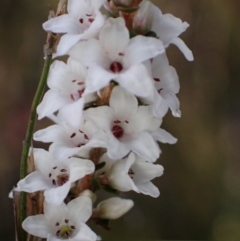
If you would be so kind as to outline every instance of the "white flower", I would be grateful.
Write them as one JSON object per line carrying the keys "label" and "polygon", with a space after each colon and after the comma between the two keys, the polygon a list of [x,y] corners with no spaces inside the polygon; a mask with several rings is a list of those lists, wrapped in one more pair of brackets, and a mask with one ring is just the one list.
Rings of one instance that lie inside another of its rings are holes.
{"label": "white flower", "polygon": [[19,181],[16,190],[19,191],[29,192],[32,193],[41,190],[45,190],[44,192],[45,200],[50,203],[58,205],[65,199],[70,189],[72,183],[89,174],[94,172],[95,167],[92,161],[76,158],[70,158],[67,160],[59,162],[53,159],[50,154],[46,151],[42,149],[34,149],[34,162],[36,170],[28,175],[23,179]]}
{"label": "white flower", "polygon": [[98,34],[105,21],[105,17],[101,13],[99,10],[105,0],[69,0],[67,8],[69,14],[65,14],[52,18],[43,24],[43,28],[47,31],[51,31],[55,33],[67,33],[61,37],[60,41],[57,47],[57,52],[54,57],[67,54],[67,53],[77,42],[81,40],[85,40],[93,37],[97,37]]}
{"label": "white flower", "polygon": [[92,122],[106,133],[106,143],[108,154],[111,158],[116,159],[122,158],[128,154],[131,150],[150,162],[154,162],[159,157],[160,153],[159,147],[152,137],[148,132],[157,130],[161,124],[161,120],[153,116],[151,107],[145,106],[138,106],[138,102],[135,96],[125,90],[122,87],[118,86],[113,89],[110,99],[109,106],[104,106],[95,108],[91,108],[85,111],[86,118],[92,121]]}
{"label": "white flower", "polygon": [[61,125],[53,125],[41,130],[37,131],[34,135],[34,140],[39,141],[46,143],[52,143],[48,151],[58,160],[64,160],[72,156],[78,156],[88,158],[91,148],[96,147],[102,147],[104,144],[99,137],[101,133],[94,124],[90,121],[83,121],[77,128],[73,128],[63,124]]}
{"label": "white flower", "polygon": [[[171,14],[162,14],[161,10],[156,6],[149,1],[142,1],[141,5],[140,12],[145,10],[145,14],[146,18],[150,18],[148,21],[148,23],[152,22],[151,30],[155,32],[160,40],[161,40],[165,48],[167,48],[170,44],[174,44],[180,49],[187,59],[187,60],[191,61],[193,60],[193,56],[192,52],[186,45],[178,36],[186,30],[189,26],[190,25],[186,22],[182,22],[182,20],[176,17]],[[142,22],[147,21],[147,20],[142,19]],[[153,6],[150,9],[149,5]],[[152,16],[153,19],[152,19],[148,16]],[[139,19],[137,18],[134,20],[136,21]],[[148,9],[148,13],[146,12]]]}
{"label": "white flower", "polygon": [[96,234],[88,227],[85,223],[90,217],[92,213],[92,203],[89,197],[82,196],[70,201],[67,205],[63,203],[57,206],[44,202],[44,214],[34,216],[30,216],[25,219],[22,225],[23,229],[34,236],[47,239],[47,241],[60,241],[64,240],[73,241],[95,241],[97,238]]}
{"label": "white flower", "polygon": [[132,190],[139,193],[139,192],[153,197],[157,197],[161,194],[158,189],[150,180],[163,174],[163,167],[160,165],[156,165],[145,161],[141,158],[131,153],[128,157],[122,160],[118,160],[113,163],[111,167],[106,173],[107,180],[109,181],[110,186],[120,191],[126,192]]}
{"label": "white flower", "polygon": [[113,79],[126,89],[136,95],[145,97],[153,95],[153,86],[152,81],[143,63],[144,61],[152,58],[164,52],[165,50],[161,41],[155,38],[139,36],[130,39],[128,30],[125,26],[125,21],[121,18],[109,18],[106,22],[100,33],[99,40],[93,39],[81,42],[71,49],[70,56],[83,63],[84,65],[89,66],[89,69],[86,81],[86,88],[85,93],[91,93],[99,90],[107,85]]}
{"label": "white flower", "polygon": [[104,219],[111,219],[109,220],[117,219],[124,215],[126,213],[133,207],[134,203],[132,200],[124,199],[118,197],[114,197],[103,201],[98,204],[97,207],[94,211],[97,213],[97,217]]}
{"label": "white flower", "polygon": [[48,86],[50,89],[46,92],[42,101],[37,108],[37,112],[39,116],[38,119],[51,115],[59,109],[58,117],[64,122],[74,127],[78,127],[81,122],[82,116],[82,111],[84,104],[95,100],[96,98],[93,94],[85,96],[85,98],[82,98],[85,88],[85,79],[87,74],[87,70],[81,63],[77,62],[70,58],[69,58],[66,65],[63,61],[54,61],[51,66],[47,82]]}

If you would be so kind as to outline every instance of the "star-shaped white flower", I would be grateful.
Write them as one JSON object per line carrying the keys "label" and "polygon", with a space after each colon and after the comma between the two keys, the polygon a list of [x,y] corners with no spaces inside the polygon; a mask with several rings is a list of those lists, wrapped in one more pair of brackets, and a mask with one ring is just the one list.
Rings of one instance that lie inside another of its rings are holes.
{"label": "star-shaped white flower", "polygon": [[83,96],[85,88],[85,80],[87,73],[87,69],[80,63],[70,58],[69,58],[66,65],[64,62],[56,60],[51,66],[47,82],[48,86],[50,89],[46,92],[42,101],[37,108],[37,112],[39,116],[38,119],[42,119],[43,117],[50,116],[55,112],[59,110],[58,117],[61,121],[66,123],[73,127],[77,127],[81,121],[82,117],[82,112],[84,104],[95,100],[96,96],[93,94]]}
{"label": "star-shaped white flower", "polygon": [[66,205],[65,203],[61,203],[60,205],[56,206],[46,202],[44,202],[44,214],[40,214],[35,216],[30,216],[25,219],[22,225],[23,229],[34,236],[47,239],[47,241],[60,241],[64,240],[73,241],[93,241],[97,240],[97,235],[84,223],[89,219],[92,214],[92,203],[90,198],[85,196],[81,196],[71,201]]}
{"label": "star-shaped white flower", "polygon": [[51,155],[46,151],[42,149],[34,149],[34,162],[36,170],[28,175],[23,179],[19,181],[16,190],[18,191],[22,191],[31,193],[42,190],[46,190],[44,192],[45,200],[50,203],[57,205],[63,202],[67,195],[71,187],[71,184],[88,174],[94,172],[95,167],[92,161],[83,159],[75,158],[70,158],[66,160],[60,162],[53,159]]}
{"label": "star-shaped white flower", "polygon": [[162,14],[161,10],[156,6],[149,1],[143,0],[140,5],[140,8],[134,18],[133,23],[136,30],[140,29],[151,30],[155,32],[157,36],[162,42],[166,49],[171,43],[177,46],[188,60],[191,61],[193,60],[193,56],[192,52],[186,45],[178,36],[186,30],[190,25],[186,22],[182,22],[182,20],[176,17],[171,14]]}
{"label": "star-shaped white flower", "polygon": [[88,158],[90,150],[95,147],[101,147],[105,144],[101,139],[101,131],[98,131],[98,128],[90,121],[85,121],[76,128],[73,128],[63,124],[61,125],[53,125],[41,130],[37,131],[34,135],[34,140],[39,141],[46,143],[53,143],[50,145],[49,152],[58,160],[64,160],[72,156],[77,156],[85,158]]}
{"label": "star-shaped white flower", "polygon": [[141,158],[132,153],[130,153],[128,157],[122,160],[112,161],[113,163],[110,168],[106,173],[106,177],[110,185],[114,188],[120,191],[126,192],[132,190],[136,192],[146,194],[144,195],[149,195],[153,197],[157,197],[161,194],[158,189],[151,181],[154,177],[160,177],[163,173],[163,168],[161,165],[149,163],[145,161]]}
{"label": "star-shaped white flower", "polygon": [[83,41],[74,46],[69,53],[70,56],[83,63],[85,65],[90,67],[87,76],[85,93],[90,93],[98,91],[107,85],[113,79],[130,92],[138,96],[146,97],[153,95],[153,86],[152,81],[143,63],[144,61],[152,58],[164,52],[165,50],[160,40],[150,37],[138,36],[130,39],[128,30],[125,26],[124,18],[108,18],[100,33],[99,40],[95,39],[91,39],[87,41]]}
{"label": "star-shaped white flower", "polygon": [[52,18],[43,24],[43,28],[47,31],[51,31],[55,33],[67,33],[61,37],[60,41],[57,47],[57,51],[54,55],[54,57],[65,55],[78,41],[96,37],[98,36],[99,32],[105,21],[105,17],[101,13],[99,10],[103,4],[105,0],[69,0],[67,8],[69,14],[65,14]]}
{"label": "star-shaped white flower", "polygon": [[148,132],[157,130],[161,124],[161,120],[153,116],[151,107],[147,106],[138,106],[138,102],[135,96],[128,92],[120,86],[118,86],[113,89],[110,99],[109,106],[104,106],[95,108],[91,108],[85,111],[85,116],[106,133],[106,138],[105,138],[108,155],[114,159],[124,158],[131,150],[150,162],[154,162],[160,155],[160,149],[156,142]]}

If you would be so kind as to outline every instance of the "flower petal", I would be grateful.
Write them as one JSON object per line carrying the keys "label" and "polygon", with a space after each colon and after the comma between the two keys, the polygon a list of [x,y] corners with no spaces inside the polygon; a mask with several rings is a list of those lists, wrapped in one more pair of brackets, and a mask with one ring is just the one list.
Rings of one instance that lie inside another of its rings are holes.
{"label": "flower petal", "polygon": [[181,117],[181,112],[179,108],[180,108],[180,103],[178,99],[175,94],[171,93],[162,93],[162,97],[163,97],[165,101],[172,111],[172,114],[176,117]]}
{"label": "flower petal", "polygon": [[141,63],[156,56],[165,52],[165,49],[161,41],[155,38],[151,37],[138,36],[131,39],[125,51],[125,57],[124,55],[123,60],[124,66],[125,66],[129,67],[136,64]]}
{"label": "flower petal", "polygon": [[67,182],[63,185],[58,187],[54,187],[48,190],[45,190],[44,193],[45,198],[46,202],[56,205],[57,205],[61,204],[66,197],[70,189],[71,184],[69,180],[68,182]]}
{"label": "flower petal", "polygon": [[86,88],[84,94],[87,94],[92,93],[98,91],[104,87],[107,86],[110,81],[114,79],[116,75],[108,71],[98,65],[94,64],[89,69],[88,74],[86,80]]}
{"label": "flower petal", "polygon": [[145,132],[141,132],[139,133],[134,135],[130,135],[124,139],[125,144],[134,152],[140,156],[144,159],[150,162],[155,162],[159,157],[160,153],[160,149],[149,133]]}
{"label": "flower petal", "polygon": [[76,181],[85,176],[86,175],[93,173],[95,169],[95,167],[92,161],[84,159],[76,158],[69,158],[71,159],[67,160],[67,164],[69,165],[70,173],[70,178],[69,180],[71,183]]}
{"label": "flower petal", "polygon": [[60,16],[52,18],[44,23],[43,22],[43,26],[44,30],[49,31],[56,33],[68,33],[73,34],[80,33],[80,24],[73,18],[67,14],[65,14]]}
{"label": "flower petal", "polygon": [[50,229],[47,221],[44,215],[40,214],[41,215],[30,216],[25,219],[22,224],[23,229],[32,235],[36,236],[37,237],[43,238],[47,238],[48,234],[50,233]]}
{"label": "flower petal", "polygon": [[72,238],[72,241],[96,241],[97,239],[97,235],[84,223],[80,223],[79,228],[80,230],[75,237]]}
{"label": "flower petal", "polygon": [[116,118],[121,118],[119,119],[128,118],[132,115],[136,113],[138,109],[138,102],[136,97],[132,94],[127,91],[121,87],[120,86],[116,86],[112,91],[109,103],[110,107],[113,108],[114,112],[114,116],[116,116]]}
{"label": "flower petal", "polygon": [[169,133],[163,129],[160,128],[155,131],[151,132],[151,136],[156,140],[163,143],[174,144],[177,142],[177,139],[174,137]]}
{"label": "flower petal", "polygon": [[37,107],[38,119],[39,120],[54,113],[56,111],[68,104],[71,103],[71,99],[67,96],[66,95],[62,95],[59,91],[49,90],[45,93],[43,100]]}
{"label": "flower petal", "polygon": [[66,140],[65,131],[63,126],[59,125],[53,125],[38,131],[34,133],[33,139],[36,141],[40,141],[45,143],[56,142],[62,143],[63,142]]}
{"label": "flower petal", "polygon": [[81,196],[77,198],[76,198],[69,202],[67,206],[68,208],[69,218],[73,219],[76,224],[80,224],[79,223],[88,221],[88,220],[92,214],[92,202],[90,198],[86,196]]}
{"label": "flower petal", "polygon": [[184,55],[187,60],[189,61],[193,61],[194,59],[192,52],[183,41],[183,40],[177,37],[173,39],[172,38],[171,43],[177,46],[181,51]]}
{"label": "flower petal", "polygon": [[122,59],[121,55],[119,54],[123,54],[125,49],[128,44],[130,38],[128,29],[125,26],[125,22],[122,18],[118,17],[120,18],[110,18],[107,20],[100,33],[99,40],[104,49],[106,50],[111,61],[118,61]]}
{"label": "flower petal", "polygon": [[66,218],[67,212],[67,207],[65,203],[63,203],[63,202],[58,205],[55,205],[51,203],[44,201],[44,214],[47,220],[51,222],[55,220],[62,220],[65,216]]}
{"label": "flower petal", "polygon": [[78,128],[82,122],[83,114],[84,98],[81,98],[76,101],[72,103],[67,105],[59,110],[58,117],[65,123],[69,126],[73,128]]}
{"label": "flower petal", "polygon": [[146,68],[143,64],[136,64],[138,65],[134,65],[131,67],[126,71],[118,75],[116,79],[115,80],[123,87],[130,92],[137,96],[142,97],[151,97],[152,99],[154,88],[153,83],[151,78],[150,77]]}
{"label": "flower petal", "polygon": [[136,184],[136,185],[141,193],[146,194],[144,195],[149,195],[155,198],[157,198],[160,194],[159,189],[151,182],[145,182],[147,183]]}
{"label": "flower petal", "polygon": [[25,192],[32,193],[37,191],[44,190],[48,189],[52,187],[51,185],[44,177],[39,171],[36,171],[31,173],[23,179],[18,182],[16,190]]}

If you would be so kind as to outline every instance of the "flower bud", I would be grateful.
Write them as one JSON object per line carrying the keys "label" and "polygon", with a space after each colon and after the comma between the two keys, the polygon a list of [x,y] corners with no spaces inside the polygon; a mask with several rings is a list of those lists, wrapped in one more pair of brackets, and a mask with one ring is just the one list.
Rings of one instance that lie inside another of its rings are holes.
{"label": "flower bud", "polygon": [[117,197],[113,197],[113,198],[108,199],[99,203],[96,209],[97,214],[98,212],[98,217],[104,219],[117,219],[124,215],[126,213],[133,207],[134,203],[132,200],[122,199]]}
{"label": "flower bud", "polygon": [[92,201],[93,204],[97,199],[97,195],[91,191],[89,190],[85,190],[81,193],[80,194],[79,196],[85,196],[89,197]]}
{"label": "flower bud", "polygon": [[153,21],[153,17],[154,15],[152,9],[152,3],[149,1],[145,1],[140,4],[140,7],[134,17],[133,22],[133,30],[134,30],[138,33],[144,34],[145,33],[151,30],[152,25]]}

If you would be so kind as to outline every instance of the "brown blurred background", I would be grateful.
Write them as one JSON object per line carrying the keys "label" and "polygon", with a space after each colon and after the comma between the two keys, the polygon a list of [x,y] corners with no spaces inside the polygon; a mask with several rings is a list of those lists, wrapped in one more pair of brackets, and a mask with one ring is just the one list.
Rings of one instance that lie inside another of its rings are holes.
{"label": "brown blurred background", "polygon": [[[108,232],[92,226],[97,233],[101,234],[103,238],[110,240],[123,239],[181,239],[231,241],[240,240],[240,148],[239,144],[240,128],[240,31],[239,27],[240,19],[239,14],[240,0],[159,0],[154,2],[159,5],[164,13],[171,13],[190,23],[190,28],[181,36],[194,53],[195,59],[193,63],[187,62],[177,48],[172,45],[168,50],[170,62],[177,70],[180,78],[181,86],[179,97],[181,102],[182,119],[173,118],[170,113],[165,117],[163,126],[180,140],[175,146],[161,145],[163,153],[159,161],[165,168],[164,176],[154,181],[161,191],[161,197],[156,199],[146,196],[129,193],[124,194],[124,197],[132,197],[135,201],[135,207],[127,216],[111,224],[112,230]],[[19,180],[19,161],[31,103],[39,78],[43,63],[42,50],[46,35],[40,25],[46,20],[48,13],[47,3],[57,6],[57,0],[44,0],[40,1],[24,0],[1,0],[0,12],[0,119],[1,129],[0,152],[0,190],[1,194],[0,207],[0,240],[14,241],[14,230],[12,204],[7,196],[12,187]],[[43,128],[47,122],[38,123],[37,128]]]}

